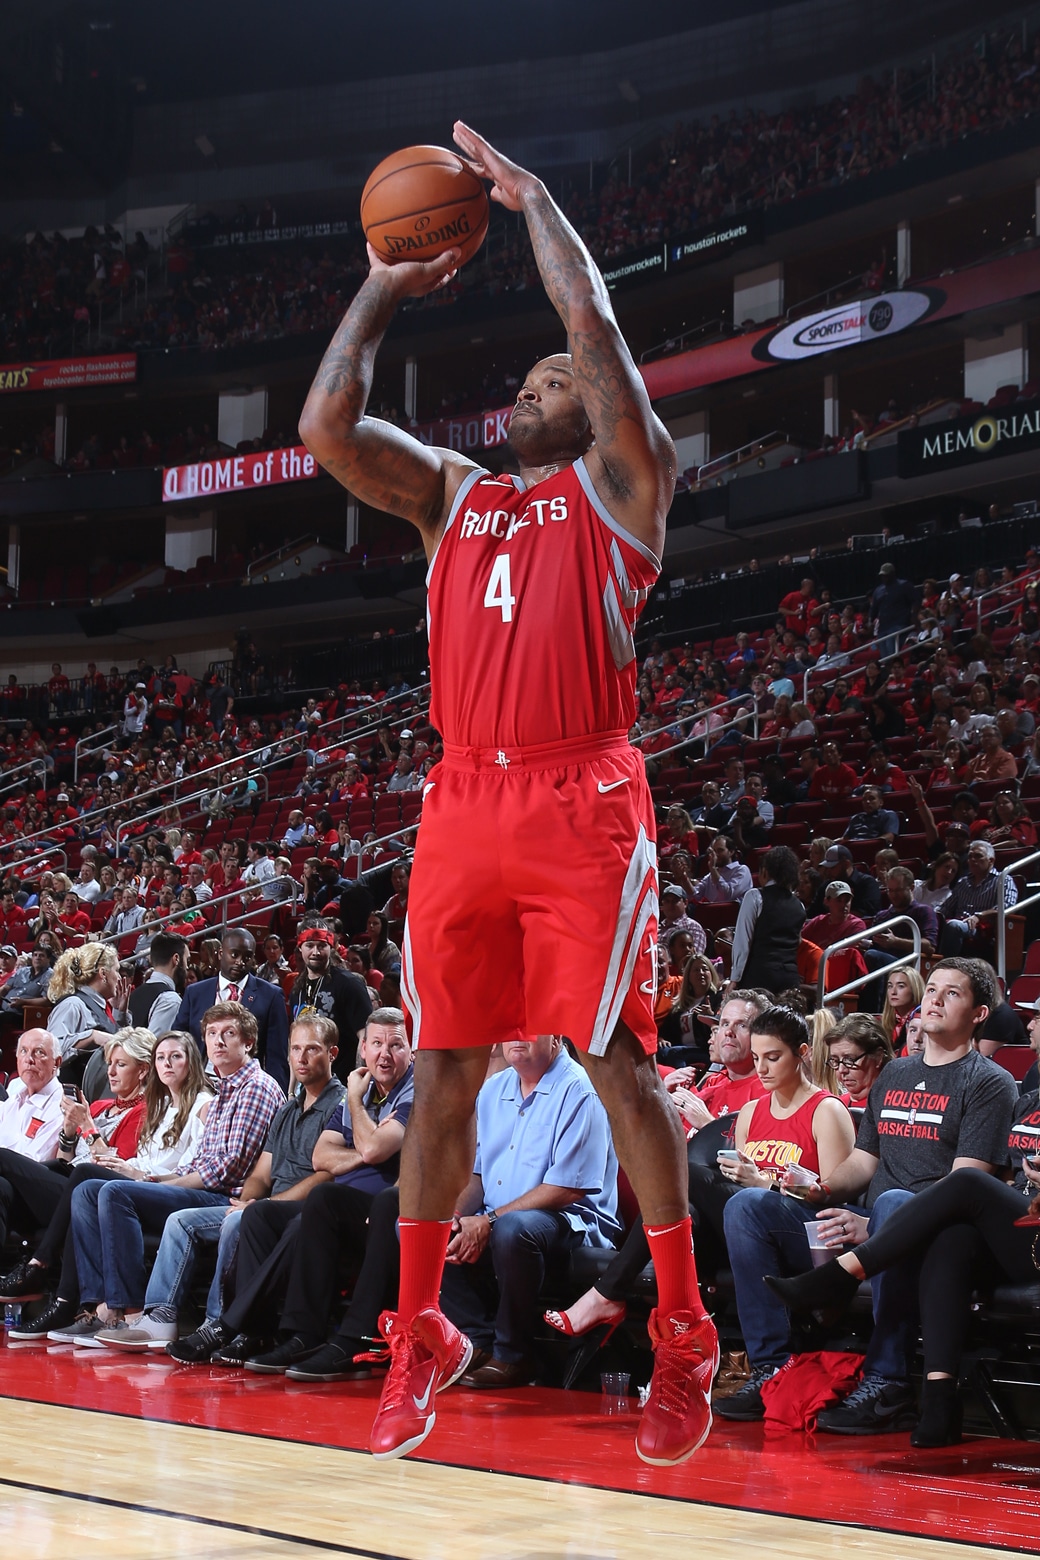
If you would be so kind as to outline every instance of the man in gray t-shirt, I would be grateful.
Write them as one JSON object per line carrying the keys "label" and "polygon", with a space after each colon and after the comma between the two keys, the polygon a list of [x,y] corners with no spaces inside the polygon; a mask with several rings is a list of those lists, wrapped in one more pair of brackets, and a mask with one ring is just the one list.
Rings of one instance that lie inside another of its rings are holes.
{"label": "man in gray t-shirt", "polygon": [[[885,1067],[872,1087],[854,1151],[830,1176],[825,1199],[833,1204],[851,1201],[865,1192],[869,1216],[838,1208],[820,1221],[835,1243],[857,1244],[876,1231],[903,1202],[958,1168],[971,1167],[993,1173],[1007,1161],[1007,1140],[1017,1101],[1017,1087],[1010,1075],[974,1050],[974,1040],[999,998],[994,971],[984,960],[955,957],[942,960],[932,969],[921,1005],[926,1048],[920,1056],[898,1058]],[[908,1377],[918,1334],[916,1261],[893,1266],[872,1280],[875,1328],[865,1360],[861,1383],[847,1398],[819,1414],[818,1430],[857,1435],[878,1433],[903,1427],[915,1419]]]}

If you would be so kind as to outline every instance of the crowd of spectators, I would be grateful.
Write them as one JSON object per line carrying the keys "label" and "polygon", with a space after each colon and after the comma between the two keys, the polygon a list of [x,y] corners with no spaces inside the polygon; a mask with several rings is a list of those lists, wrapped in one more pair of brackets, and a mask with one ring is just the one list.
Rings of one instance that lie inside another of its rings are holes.
{"label": "crowd of spectators", "polygon": [[[30,752],[45,769],[8,793],[0,842],[0,1037],[18,1038],[26,1004],[56,1004],[16,1041],[24,1090],[46,1068],[83,1089],[83,1103],[48,1096],[61,1182],[12,1162],[0,1105],[0,1205],[8,1226],[43,1240],[3,1278],[14,1299],[49,1296],[23,1335],[130,1352],[164,1345],[182,1364],[210,1361],[308,1380],[358,1379],[382,1368],[379,1312],[395,1302],[396,1156],[409,1103],[410,1062],[399,1007],[400,952],[408,892],[407,850],[439,742],[413,689],[342,687],[267,724],[237,722],[230,688],[181,678],[172,660],[119,679],[120,734],[76,785],[69,783],[67,731],[6,730],[10,760]],[[774,1216],[777,1187],[837,1187],[816,1244],[868,1249],[910,1198],[956,1174],[959,1158],[999,1174],[1038,1107],[989,1056],[1026,1039],[1014,992],[1000,992],[993,971],[997,890],[1013,909],[1020,886],[999,872],[1035,847],[1040,804],[1040,634],[1032,558],[993,577],[905,582],[887,561],[868,600],[837,606],[810,576],[780,600],[774,627],[706,643],[652,644],[639,669],[636,727],[660,815],[659,1060],[691,1145],[690,1191],[703,1272],[729,1265],[748,1366],[718,1406],[723,1418],[754,1419],[776,1412],[774,1381],[798,1362],[783,1304],[763,1299],[762,1277],[808,1268],[812,1200]],[[541,1370],[523,1219],[501,1218],[477,1182],[457,1216],[453,1251],[475,1274],[451,1272],[443,1302],[479,1345],[464,1388],[516,1387]],[[581,1244],[619,1248],[598,1286],[546,1321],[582,1341],[569,1370],[590,1361],[588,1340],[618,1325],[646,1250],[639,1226],[623,1239],[613,1158],[600,1120],[581,1126],[583,1197],[568,1206],[558,1256]],[[840,1434],[899,1428],[915,1420],[908,1368],[918,1330],[905,1271],[877,1291],[873,1332],[861,1378],[854,1358],[818,1428]],[[526,1089],[546,1078],[594,1117],[600,1108],[554,1039],[507,1046],[478,1114],[479,1146],[488,1153]],[[890,1145],[879,1121],[889,1077],[907,1088],[899,1057],[956,1082],[941,1148]],[[940,1388],[923,1394],[918,1445],[957,1439],[959,1404]],[[384,859],[396,862],[381,905],[356,867],[383,816],[397,832]],[[104,1223],[162,1236],[152,1275],[99,1240]],[[201,1325],[178,1338],[196,1255],[210,1244],[216,1263]],[[254,1120],[237,1158],[226,1143],[233,1077]],[[209,1057],[208,1086],[174,1076],[189,1043]],[[352,1302],[339,1317],[340,1255],[362,1270]],[[156,788],[201,775],[196,811]],[[373,729],[365,711],[387,694],[400,701],[390,722]],[[826,992],[865,980],[812,1014],[823,955]],[[1021,1193],[1039,1178],[1011,1154]],[[938,1380],[960,1345],[944,1333]],[[208,906],[230,894],[230,927]],[[727,1115],[736,1139],[715,1162]],[[72,871],[57,870],[46,848],[65,851]],[[56,666],[51,691],[58,711],[64,673]]]}
{"label": "crowd of spectators", "polygon": [[[916,155],[1021,122],[1040,105],[1040,39],[993,33],[982,55],[974,47],[956,48],[936,67],[901,71],[882,82],[865,77],[857,93],[811,107],[770,114],[755,110],[681,123],[652,147],[630,184],[613,168],[604,184],[588,194],[570,193],[565,207],[599,261],[680,234],[741,211],[764,208],[859,179]],[[208,350],[334,329],[367,268],[361,233],[325,242],[207,249],[176,241],[160,263],[140,232],[127,244],[115,229],[88,229],[80,239],[40,235],[0,253],[0,362],[63,355],[104,339],[112,347],[135,349],[191,347]],[[497,225],[482,258],[422,305],[441,308],[470,291],[517,291],[537,286],[537,274],[526,232]]]}

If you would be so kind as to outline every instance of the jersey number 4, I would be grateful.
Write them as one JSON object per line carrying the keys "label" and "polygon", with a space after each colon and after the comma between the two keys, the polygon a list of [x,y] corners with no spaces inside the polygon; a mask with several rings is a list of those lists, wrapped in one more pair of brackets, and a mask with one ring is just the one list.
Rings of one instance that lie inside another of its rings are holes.
{"label": "jersey number 4", "polygon": [[500,609],[503,623],[510,623],[513,619],[513,610],[516,599],[511,593],[510,557],[507,552],[495,557],[484,595],[483,604],[485,608]]}

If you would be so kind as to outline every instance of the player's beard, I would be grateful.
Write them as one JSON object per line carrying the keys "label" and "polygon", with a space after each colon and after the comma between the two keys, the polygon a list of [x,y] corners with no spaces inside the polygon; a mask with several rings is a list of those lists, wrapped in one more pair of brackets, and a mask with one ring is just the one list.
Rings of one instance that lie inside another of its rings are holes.
{"label": "player's beard", "polygon": [[547,417],[541,408],[525,404],[522,411],[516,407],[511,417],[509,429],[509,444],[523,465],[530,467],[539,467],[555,462],[572,462],[588,451],[592,441],[590,428],[583,409],[573,416]]}

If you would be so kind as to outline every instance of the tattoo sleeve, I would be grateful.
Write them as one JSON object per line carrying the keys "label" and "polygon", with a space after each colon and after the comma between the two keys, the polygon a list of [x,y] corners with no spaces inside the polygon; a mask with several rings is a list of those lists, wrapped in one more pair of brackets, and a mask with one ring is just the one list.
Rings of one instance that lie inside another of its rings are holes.
{"label": "tattoo sleeve", "polygon": [[396,298],[381,277],[369,277],[351,304],[325,354],[311,388],[301,421],[301,435],[323,467],[363,502],[427,529],[435,523],[444,500],[444,472],[438,454],[390,423],[366,416],[377,351],[396,310]]}
{"label": "tattoo sleeve", "polygon": [[523,207],[543,284],[568,333],[577,384],[599,448],[620,489],[629,488],[626,454],[636,454],[641,445],[657,463],[664,463],[668,480],[674,480],[674,449],[653,412],[644,385],[618,327],[603,278],[583,242],[542,185],[536,181],[524,196]]}

